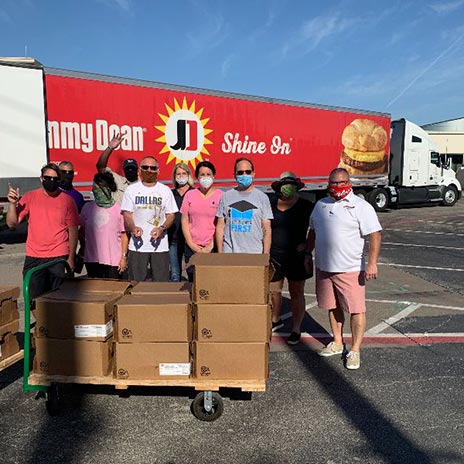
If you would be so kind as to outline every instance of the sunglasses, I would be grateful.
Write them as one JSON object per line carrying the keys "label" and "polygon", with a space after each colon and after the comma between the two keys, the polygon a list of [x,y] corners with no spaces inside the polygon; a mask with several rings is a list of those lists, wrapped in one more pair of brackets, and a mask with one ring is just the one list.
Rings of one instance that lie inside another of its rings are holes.
{"label": "sunglasses", "polygon": [[43,175],[45,176],[42,176],[44,180],[50,180],[48,181],[58,182],[60,180],[58,176],[49,176]]}
{"label": "sunglasses", "polygon": [[60,169],[60,172],[64,174],[74,174],[74,170],[66,170]]}
{"label": "sunglasses", "polygon": [[148,170],[156,172],[159,170],[159,166],[153,166],[145,165],[141,165],[141,169],[145,171],[149,171]]}
{"label": "sunglasses", "polygon": [[245,175],[243,174],[250,175],[253,171],[251,170],[238,170],[237,172],[236,170],[236,175]]}

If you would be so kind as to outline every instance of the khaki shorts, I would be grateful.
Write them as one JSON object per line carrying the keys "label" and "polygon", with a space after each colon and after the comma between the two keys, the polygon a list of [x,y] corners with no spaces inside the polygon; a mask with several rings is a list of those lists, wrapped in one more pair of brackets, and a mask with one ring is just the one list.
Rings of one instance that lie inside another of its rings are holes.
{"label": "khaki shorts", "polygon": [[322,271],[316,268],[316,293],[319,308],[329,310],[337,308],[341,309],[346,312],[353,314],[366,312],[365,297],[365,272],[361,271],[338,273],[333,273]]}

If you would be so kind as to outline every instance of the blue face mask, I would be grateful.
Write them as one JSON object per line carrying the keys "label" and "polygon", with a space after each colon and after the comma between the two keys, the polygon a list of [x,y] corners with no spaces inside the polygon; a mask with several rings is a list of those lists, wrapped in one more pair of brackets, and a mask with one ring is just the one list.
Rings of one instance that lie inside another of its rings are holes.
{"label": "blue face mask", "polygon": [[237,175],[236,178],[237,182],[239,187],[246,188],[247,188],[252,184],[253,178],[251,175],[244,174],[242,175]]}

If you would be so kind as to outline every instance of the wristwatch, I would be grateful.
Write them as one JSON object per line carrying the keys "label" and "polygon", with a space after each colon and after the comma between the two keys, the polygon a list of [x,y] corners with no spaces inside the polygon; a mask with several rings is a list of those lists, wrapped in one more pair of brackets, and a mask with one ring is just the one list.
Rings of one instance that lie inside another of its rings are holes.
{"label": "wristwatch", "polygon": [[124,253],[122,253],[122,257],[126,257],[127,258],[128,257],[128,253],[126,252]]}

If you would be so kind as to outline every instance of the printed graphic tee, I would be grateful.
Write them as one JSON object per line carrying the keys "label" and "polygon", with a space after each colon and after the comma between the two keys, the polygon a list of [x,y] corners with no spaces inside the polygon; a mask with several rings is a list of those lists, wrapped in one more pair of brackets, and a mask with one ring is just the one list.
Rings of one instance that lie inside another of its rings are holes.
{"label": "printed graphic tee", "polygon": [[151,231],[156,227],[163,225],[166,219],[166,214],[176,213],[178,210],[172,191],[166,186],[158,182],[152,187],[147,187],[140,181],[128,186],[125,192],[121,207],[121,211],[128,211],[133,213],[133,218],[135,225],[143,229],[142,237],[135,237],[131,235],[129,246],[129,251],[148,252],[166,252],[169,250],[168,236],[166,230],[157,241],[153,240],[150,235]]}
{"label": "printed graphic tee", "polygon": [[263,232],[262,221],[266,219],[273,219],[272,211],[268,195],[255,188],[249,192],[242,192],[235,189],[230,190],[224,193],[221,198],[216,216],[225,220],[223,252],[228,253],[263,253]]}

